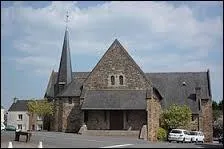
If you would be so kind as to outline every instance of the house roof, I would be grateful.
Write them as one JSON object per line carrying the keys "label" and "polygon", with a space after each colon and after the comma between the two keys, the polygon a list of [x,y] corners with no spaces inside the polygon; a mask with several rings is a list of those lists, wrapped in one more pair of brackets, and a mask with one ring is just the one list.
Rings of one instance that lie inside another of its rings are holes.
{"label": "house roof", "polygon": [[81,94],[81,89],[80,89],[83,84],[83,83],[85,79],[86,78],[82,79],[84,78],[75,78],[71,83],[67,85],[65,89],[60,93],[56,96],[58,97],[62,97],[75,96],[80,96]]}
{"label": "house roof", "polygon": [[[162,97],[163,99],[161,102],[163,107],[165,107],[165,108],[174,103],[179,104],[184,104],[186,103],[191,109],[193,113],[197,113],[198,108],[198,104],[196,103],[195,88],[200,86],[201,90],[201,98],[203,99],[207,99],[211,97],[209,93],[210,92],[209,87],[209,77],[207,72],[167,72],[165,73],[145,73],[145,76],[150,80],[152,84],[158,91]],[[91,72],[73,72],[73,80],[70,87],[67,88],[67,91],[63,91],[66,96],[69,95],[78,95],[81,93],[82,97],[84,97],[84,95],[81,91],[80,87],[83,86],[81,82],[87,78],[90,73]],[[57,72],[53,72],[55,73],[52,76],[51,81],[53,81],[52,86],[49,86],[49,89],[46,95],[50,95],[54,98],[53,91],[53,86],[56,82]],[[85,97],[89,98],[94,96],[89,93],[86,94],[90,96]],[[115,90],[111,90],[111,93],[116,92]],[[183,86],[183,82],[187,83],[185,84],[187,85]],[[94,93],[100,94],[98,90],[97,92]],[[183,98],[184,97],[186,97],[186,102]],[[102,93],[106,94],[103,90]]]}
{"label": "house roof", "polygon": [[146,90],[88,90],[87,92],[86,90],[86,95],[81,109],[85,110],[90,109],[111,109],[115,110],[124,109],[128,110],[133,109],[138,109],[138,110],[142,109],[146,109]]}
{"label": "house roof", "polygon": [[14,102],[9,109],[8,111],[28,111],[27,103],[31,100],[17,100],[15,104]]}
{"label": "house roof", "polygon": [[[207,99],[210,98],[209,93],[209,89],[207,72],[176,72],[170,73],[146,73],[146,75],[151,81],[154,87],[156,87],[158,90],[162,95],[165,100],[161,100],[163,107],[168,107],[172,104],[174,103],[182,105],[186,103],[191,109],[193,113],[197,113],[198,109],[198,103],[196,102],[195,89],[196,87],[200,87],[201,89],[200,97],[203,99]],[[183,85],[183,82],[185,82],[185,85]]]}

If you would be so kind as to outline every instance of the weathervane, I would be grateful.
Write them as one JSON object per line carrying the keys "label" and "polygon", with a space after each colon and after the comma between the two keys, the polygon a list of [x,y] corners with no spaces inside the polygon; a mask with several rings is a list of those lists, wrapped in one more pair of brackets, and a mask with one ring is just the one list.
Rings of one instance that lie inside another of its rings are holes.
{"label": "weathervane", "polygon": [[68,16],[68,12],[67,10],[66,19],[66,29],[68,29],[68,20],[69,14]]}

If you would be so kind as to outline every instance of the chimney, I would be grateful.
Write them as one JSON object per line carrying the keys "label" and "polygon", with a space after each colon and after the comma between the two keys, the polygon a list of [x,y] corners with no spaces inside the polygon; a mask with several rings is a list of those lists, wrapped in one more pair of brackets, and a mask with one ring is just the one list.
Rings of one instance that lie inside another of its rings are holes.
{"label": "chimney", "polygon": [[199,97],[200,99],[201,88],[200,87],[196,87],[195,90],[197,100]]}
{"label": "chimney", "polygon": [[196,97],[196,101],[198,104],[198,109],[200,112],[201,108],[201,95],[200,97],[201,92],[201,88],[200,87],[196,87],[195,89]]}
{"label": "chimney", "polygon": [[16,103],[18,98],[14,97],[13,99],[13,103]]}

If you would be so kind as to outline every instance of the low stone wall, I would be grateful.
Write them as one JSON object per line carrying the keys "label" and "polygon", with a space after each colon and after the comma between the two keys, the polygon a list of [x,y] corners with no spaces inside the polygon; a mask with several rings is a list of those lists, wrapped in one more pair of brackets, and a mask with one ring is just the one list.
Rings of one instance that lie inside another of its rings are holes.
{"label": "low stone wall", "polygon": [[117,130],[88,130],[84,132],[83,135],[98,136],[126,136],[138,138],[139,136],[139,131],[131,131],[125,130],[127,131]]}

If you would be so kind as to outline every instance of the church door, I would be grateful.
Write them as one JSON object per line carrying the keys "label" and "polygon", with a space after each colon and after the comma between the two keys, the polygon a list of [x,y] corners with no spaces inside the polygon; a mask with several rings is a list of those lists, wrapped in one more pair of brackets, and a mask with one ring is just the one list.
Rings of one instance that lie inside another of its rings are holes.
{"label": "church door", "polygon": [[123,128],[123,111],[110,111],[110,130],[122,130]]}

